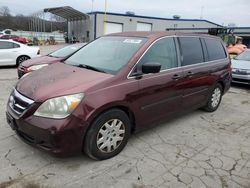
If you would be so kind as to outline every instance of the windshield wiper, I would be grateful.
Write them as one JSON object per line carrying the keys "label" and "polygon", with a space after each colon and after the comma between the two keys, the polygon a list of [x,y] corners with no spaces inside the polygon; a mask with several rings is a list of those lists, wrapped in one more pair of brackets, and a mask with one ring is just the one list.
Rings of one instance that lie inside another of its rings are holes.
{"label": "windshield wiper", "polygon": [[85,68],[91,70],[93,70],[99,72],[106,73],[106,72],[102,70],[92,66],[84,64],[77,64],[79,65],[74,65],[81,68]]}

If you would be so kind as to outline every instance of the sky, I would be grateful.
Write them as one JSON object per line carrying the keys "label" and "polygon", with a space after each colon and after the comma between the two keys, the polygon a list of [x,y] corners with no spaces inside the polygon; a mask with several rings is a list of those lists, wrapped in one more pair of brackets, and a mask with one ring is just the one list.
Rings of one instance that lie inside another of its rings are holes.
{"label": "sky", "polygon": [[[237,26],[241,26],[250,27],[250,0],[188,0],[173,0],[171,1],[163,0],[107,0],[107,12],[121,13],[125,13],[127,11],[131,11],[138,15],[159,17],[168,18],[172,18],[173,15],[179,15],[183,18],[188,19],[198,19],[202,18],[216,23],[222,25],[226,26],[229,24],[233,23]],[[29,15],[46,8],[65,6],[70,6],[82,12],[86,13],[92,11],[92,1],[93,3],[93,11],[104,11],[104,4],[105,0],[0,0],[0,6],[8,6],[11,11],[12,15],[18,14]]]}

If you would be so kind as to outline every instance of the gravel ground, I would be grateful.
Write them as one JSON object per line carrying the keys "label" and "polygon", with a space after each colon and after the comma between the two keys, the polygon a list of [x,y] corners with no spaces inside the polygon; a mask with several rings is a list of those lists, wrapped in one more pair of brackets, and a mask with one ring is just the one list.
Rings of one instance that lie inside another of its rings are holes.
{"label": "gravel ground", "polygon": [[[143,132],[136,134],[131,137],[127,146],[119,155],[111,159],[103,161],[95,161],[88,158],[84,155],[66,158],[55,158],[24,143],[19,139],[7,124],[5,118],[5,108],[8,96],[11,89],[17,80],[16,68],[0,68],[0,183],[0,187],[75,187],[98,187],[102,188],[107,187],[129,187],[133,188],[156,187],[199,187],[210,187],[214,188],[221,187],[225,188],[230,187],[234,188],[241,187],[250,188],[250,86],[236,85],[232,86],[229,92],[224,96],[220,108],[214,113],[208,113],[198,110],[165,123]],[[59,47],[58,46],[41,48],[43,55]]]}

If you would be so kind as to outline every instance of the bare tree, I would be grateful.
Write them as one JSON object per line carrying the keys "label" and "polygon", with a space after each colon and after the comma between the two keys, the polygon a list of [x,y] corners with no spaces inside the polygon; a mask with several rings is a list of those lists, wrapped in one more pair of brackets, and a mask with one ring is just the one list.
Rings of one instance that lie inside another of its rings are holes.
{"label": "bare tree", "polygon": [[10,11],[10,9],[6,6],[1,6],[0,9],[0,16],[9,16],[7,17],[11,16]]}

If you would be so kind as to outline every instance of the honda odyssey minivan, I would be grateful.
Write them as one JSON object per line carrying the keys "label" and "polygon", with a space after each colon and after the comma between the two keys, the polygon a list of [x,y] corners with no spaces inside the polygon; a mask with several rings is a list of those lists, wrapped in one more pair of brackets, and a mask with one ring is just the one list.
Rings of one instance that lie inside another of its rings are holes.
{"label": "honda odyssey minivan", "polygon": [[68,58],[64,62],[45,67],[19,80],[9,97],[6,114],[8,123],[25,142],[59,156],[71,154],[84,151],[90,157],[98,160],[111,158],[123,150],[131,133],[144,129],[157,122],[161,122],[173,117],[178,114],[200,108],[204,109],[209,112],[215,111],[218,107],[225,92],[229,89],[231,80],[231,64],[225,46],[220,38],[207,35],[190,34],[163,32],[129,32],[113,34],[101,37],[88,44]]}

